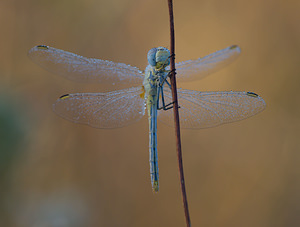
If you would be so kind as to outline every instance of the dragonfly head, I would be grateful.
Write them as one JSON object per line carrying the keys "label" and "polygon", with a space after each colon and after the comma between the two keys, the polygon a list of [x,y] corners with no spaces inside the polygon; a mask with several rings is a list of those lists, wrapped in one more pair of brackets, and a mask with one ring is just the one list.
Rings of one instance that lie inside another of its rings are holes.
{"label": "dragonfly head", "polygon": [[147,56],[149,64],[157,69],[162,68],[164,68],[170,64],[170,52],[167,48],[163,47],[159,47],[157,48],[153,48],[149,51]]}

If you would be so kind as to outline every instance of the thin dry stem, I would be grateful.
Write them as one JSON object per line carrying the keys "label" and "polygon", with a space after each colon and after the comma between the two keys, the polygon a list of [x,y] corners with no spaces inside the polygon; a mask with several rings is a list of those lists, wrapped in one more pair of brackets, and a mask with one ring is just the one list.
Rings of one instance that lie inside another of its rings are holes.
{"label": "thin dry stem", "polygon": [[186,225],[189,227],[191,226],[190,216],[189,213],[187,197],[186,193],[184,176],[183,165],[182,157],[181,144],[180,130],[179,117],[178,104],[177,91],[175,65],[175,45],[174,26],[173,9],[173,5],[172,0],[168,0],[169,11],[170,21],[170,55],[171,53],[170,62],[170,67],[171,73],[170,78],[172,90],[172,95],[174,106],[173,104],[174,119],[175,127],[176,145],[178,161],[178,163],[180,178],[181,187],[183,202],[186,221]]}

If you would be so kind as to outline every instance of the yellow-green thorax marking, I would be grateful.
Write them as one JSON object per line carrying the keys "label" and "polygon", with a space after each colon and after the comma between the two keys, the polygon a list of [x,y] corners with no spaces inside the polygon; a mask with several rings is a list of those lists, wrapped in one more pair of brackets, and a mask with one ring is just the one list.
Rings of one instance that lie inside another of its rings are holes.
{"label": "yellow-green thorax marking", "polygon": [[149,65],[146,67],[144,80],[143,83],[145,90],[145,96],[148,115],[149,123],[149,154],[150,168],[150,172],[152,187],[154,192],[159,192],[159,173],[158,166],[157,143],[157,114],[159,94],[158,94],[160,87],[162,87],[165,79],[168,75],[168,73],[165,69],[170,63],[169,56],[170,58],[170,53],[168,49],[163,47],[157,47],[159,48],[154,48],[149,51],[147,56]]}

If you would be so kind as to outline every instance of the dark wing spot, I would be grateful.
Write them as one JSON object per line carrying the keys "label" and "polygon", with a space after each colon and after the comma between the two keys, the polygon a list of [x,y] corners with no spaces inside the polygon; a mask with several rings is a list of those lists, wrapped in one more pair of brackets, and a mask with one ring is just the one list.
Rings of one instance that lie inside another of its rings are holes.
{"label": "dark wing spot", "polygon": [[38,45],[37,48],[43,50],[48,50],[50,48],[48,46],[44,45]]}
{"label": "dark wing spot", "polygon": [[258,95],[256,93],[252,92],[247,92],[246,94],[249,96],[254,97],[258,97]]}
{"label": "dark wing spot", "polygon": [[64,94],[66,95],[62,95],[59,99],[65,99],[71,96],[68,95],[70,94]]}

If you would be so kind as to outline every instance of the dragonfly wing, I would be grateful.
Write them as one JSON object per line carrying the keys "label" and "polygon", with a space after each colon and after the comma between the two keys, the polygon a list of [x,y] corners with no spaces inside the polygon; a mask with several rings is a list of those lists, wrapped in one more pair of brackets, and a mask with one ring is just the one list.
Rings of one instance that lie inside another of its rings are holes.
{"label": "dragonfly wing", "polygon": [[[178,92],[180,123],[183,128],[207,128],[248,118],[262,111],[266,105],[264,100],[256,94],[252,92],[235,92],[231,91],[227,92],[202,92],[190,90],[179,89]],[[159,112],[158,119],[169,125],[173,125],[173,110],[160,110]],[[169,88],[165,86],[164,91],[165,102],[168,103],[172,101],[172,96]]]}
{"label": "dragonfly wing", "polygon": [[142,83],[143,79],[143,72],[137,68],[132,66],[121,63],[115,63],[110,61],[98,59],[82,57],[82,56],[69,52],[43,45],[39,45],[32,48],[28,53],[29,58],[42,67],[51,72],[57,74],[70,80],[78,82],[97,83],[127,83],[138,84]]}
{"label": "dragonfly wing", "polygon": [[59,98],[53,106],[55,112],[62,117],[73,122],[84,124],[97,128],[114,128],[126,126],[141,119],[145,112],[144,95],[144,91],[143,87],[134,87],[132,88],[104,93],[78,93],[65,95]]}
{"label": "dragonfly wing", "polygon": [[239,47],[234,45],[221,50],[220,50],[205,57],[194,60],[190,60],[182,62],[180,62],[175,65],[176,69],[177,75],[176,79],[180,82],[186,82],[200,79],[210,74],[219,70],[235,60],[239,55],[241,51]]}

